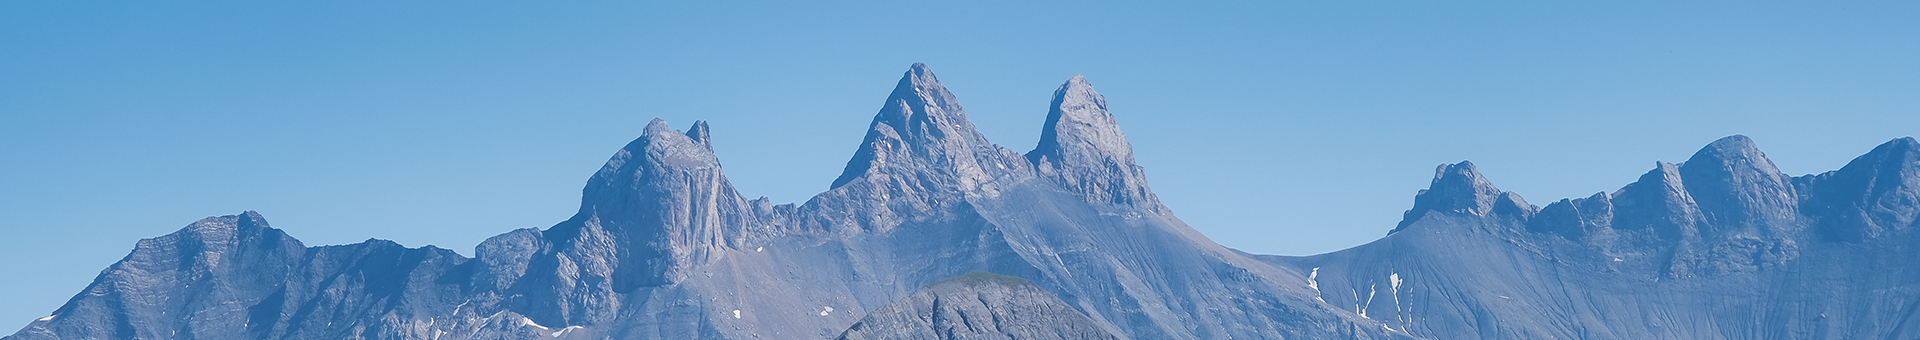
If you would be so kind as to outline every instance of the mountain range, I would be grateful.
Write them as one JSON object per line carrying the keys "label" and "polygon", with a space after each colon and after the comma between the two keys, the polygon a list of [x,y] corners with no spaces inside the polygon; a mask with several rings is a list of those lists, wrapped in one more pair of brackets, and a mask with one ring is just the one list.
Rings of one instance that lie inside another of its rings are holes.
{"label": "mountain range", "polygon": [[957,100],[924,64],[915,64],[900,78],[832,188],[796,205],[742,197],[725,177],[704,121],[679,131],[656,119],[587,180],[578,212],[551,227],[512,230],[481,242],[471,258],[437,247],[409,248],[378,239],[350,245],[308,246],[276,229],[256,212],[206,218],[166,236],[143,240],[64,305],[4,340],[60,339],[1323,339],[1920,339],[1920,272],[1903,269],[1920,256],[1920,144],[1910,137],[1891,140],[1833,172],[1800,176],[1782,175],[1744,135],[1715,140],[1683,163],[1663,163],[1618,190],[1538,205],[1497,188],[1468,162],[1443,165],[1391,233],[1369,244],[1317,256],[1256,255],[1219,246],[1179,220],[1154,194],[1106,102],[1083,77],[1073,77],[1055,91],[1038,145],[1025,154],[991,143],[975,129]]}

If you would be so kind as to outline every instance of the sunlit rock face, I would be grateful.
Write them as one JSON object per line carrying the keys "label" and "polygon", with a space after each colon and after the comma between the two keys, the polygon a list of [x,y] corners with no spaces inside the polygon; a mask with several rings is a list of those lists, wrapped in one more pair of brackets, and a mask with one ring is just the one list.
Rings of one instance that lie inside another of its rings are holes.
{"label": "sunlit rock face", "polygon": [[1442,165],[1389,235],[1343,251],[1304,257],[1253,255],[1221,247],[1182,223],[1152,192],[1113,111],[1085,77],[1072,77],[1054,91],[1035,149],[1022,153],[992,143],[976,130],[954,96],[925,65],[914,64],[879,108],[842,174],[809,201],[786,205],[741,196],[727,179],[712,140],[727,136],[698,121],[681,130],[655,119],[586,181],[578,212],[549,227],[506,231],[477,245],[472,259],[438,247],[406,248],[382,239],[341,246],[305,246],[251,212],[203,219],[169,235],[145,240],[60,308],[4,339],[877,339],[886,338],[1001,339],[1700,339],[1919,338],[1920,271],[1902,270],[1920,254],[1920,147],[1911,137],[1892,140],[1831,173],[1793,177],[1780,173],[1753,142],[1742,135],[1716,140],[1682,163],[1661,163],[1621,189],[1534,206],[1517,193],[1500,190],[1470,162]]}

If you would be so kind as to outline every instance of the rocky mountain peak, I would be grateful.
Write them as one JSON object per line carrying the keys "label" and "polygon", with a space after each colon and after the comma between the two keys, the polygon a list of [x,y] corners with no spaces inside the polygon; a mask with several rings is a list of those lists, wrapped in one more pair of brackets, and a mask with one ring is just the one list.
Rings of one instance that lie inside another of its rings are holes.
{"label": "rocky mountain peak", "polygon": [[1911,137],[1903,137],[1881,144],[1866,154],[1855,158],[1839,170],[1808,177],[1813,182],[1808,214],[1822,217],[1816,223],[1816,230],[1824,239],[1842,241],[1859,241],[1875,238],[1892,231],[1910,229],[1920,225],[1920,179],[1920,143]]}
{"label": "rocky mountain peak", "polygon": [[1033,163],[1037,173],[1094,203],[1130,205],[1157,210],[1162,206],[1148,187],[1143,168],[1135,163],[1130,145],[1115,118],[1108,110],[1107,102],[1083,76],[1076,75],[1058,88],[1054,94],[1040,140],[1035,149],[1024,156]]}
{"label": "rocky mountain peak", "polygon": [[617,290],[673,283],[686,276],[691,267],[718,257],[727,245],[725,232],[728,226],[745,225],[749,209],[728,181],[711,149],[706,124],[697,123],[687,132],[675,131],[664,120],[654,119],[646,127],[642,135],[617,152],[589,181],[583,192],[581,207],[577,215],[546,233],[564,246],[560,251],[596,261],[615,260],[614,266],[579,269],[590,282],[593,276],[609,277]]}
{"label": "rocky mountain peak", "polygon": [[1429,188],[1422,190],[1416,195],[1414,207],[1406,212],[1402,220],[1392,232],[1397,232],[1407,227],[1429,212],[1433,211],[1481,216],[1486,216],[1496,212],[1496,208],[1504,199],[1508,208],[1500,210],[1512,213],[1523,219],[1537,210],[1515,194],[1502,192],[1476,170],[1473,164],[1467,160],[1454,164],[1443,164],[1438,167]]}
{"label": "rocky mountain peak", "polygon": [[1777,230],[1792,227],[1798,211],[1798,200],[1790,178],[1780,172],[1746,136],[1736,135],[1716,140],[1696,153],[1678,169],[1689,194],[1698,205],[1713,230],[1730,231],[1754,228]]}
{"label": "rocky mountain peak", "polygon": [[243,246],[248,242],[277,242],[286,237],[280,230],[271,228],[267,221],[256,211],[247,211],[240,214],[204,218],[162,238],[143,240],[141,244],[154,243],[179,244],[183,242],[191,245],[190,250],[203,253],[209,256],[223,256],[232,252],[234,248]]}
{"label": "rocky mountain peak", "polygon": [[676,169],[680,170],[717,169],[719,165],[717,158],[708,146],[705,124],[699,124],[685,133],[672,129],[666,121],[657,118],[650,121],[643,130],[642,135],[618,151],[590,180],[586,192],[589,197],[583,198],[583,209],[603,199],[595,199],[595,195],[622,195],[632,191],[607,187],[614,185],[632,186],[655,178],[650,176],[658,173],[644,170],[659,170]]}
{"label": "rocky mountain peak", "polygon": [[[259,213],[249,211],[239,214],[204,218],[165,236],[140,240],[130,254],[100,273],[91,286],[52,314],[59,316],[39,319],[24,334],[39,326],[41,335],[57,330],[67,332],[65,339],[147,338],[202,338],[231,333],[235,328],[221,327],[246,322],[244,313],[227,313],[190,320],[176,315],[184,310],[209,310],[250,305],[279,286],[281,277],[296,269],[293,264],[306,255],[307,249],[298,241],[269,225]],[[92,327],[87,324],[109,324],[117,327]]]}
{"label": "rocky mountain peak", "polygon": [[1656,162],[1656,168],[1643,175],[1636,181],[1619,190],[1614,196],[1612,204],[1615,208],[1614,228],[1626,230],[1652,230],[1660,239],[1672,240],[1697,236],[1697,225],[1704,220],[1699,208],[1685,186],[1677,163]]}
{"label": "rocky mountain peak", "polygon": [[687,130],[685,134],[696,143],[705,147],[711,151],[712,147],[711,142],[711,138],[709,135],[709,128],[706,121],[695,121],[695,123]]}
{"label": "rocky mountain peak", "polygon": [[957,188],[971,191],[981,184],[1009,173],[1031,171],[1025,164],[1014,164],[1006,156],[1012,153],[992,144],[976,130],[954,96],[943,86],[926,65],[915,63],[903,76],[873,120],[860,148],[831,187],[838,188],[859,178],[876,176],[889,178],[869,178],[884,181],[903,181],[904,185],[931,188]]}
{"label": "rocky mountain peak", "polygon": [[984,142],[985,138],[976,131],[957,99],[938,79],[924,63],[914,63],[902,77],[873,121],[874,125],[886,125],[904,138],[919,141],[955,139],[971,142]]}

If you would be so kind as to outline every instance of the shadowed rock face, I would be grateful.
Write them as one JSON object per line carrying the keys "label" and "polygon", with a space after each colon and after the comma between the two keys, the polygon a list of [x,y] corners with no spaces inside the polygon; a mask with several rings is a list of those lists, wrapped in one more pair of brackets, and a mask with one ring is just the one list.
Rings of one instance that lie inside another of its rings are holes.
{"label": "shadowed rock face", "polygon": [[943,280],[920,290],[898,301],[876,309],[850,328],[837,339],[845,340],[888,339],[970,339],[1093,340],[1120,339],[1057,297],[1024,279],[981,272],[974,272],[959,277]]}
{"label": "shadowed rock face", "polygon": [[[1909,137],[1890,141],[1832,173],[1794,177],[1783,176],[1749,139],[1739,135],[1715,141],[1681,164],[1663,163],[1619,190],[1534,207],[1515,193],[1500,191],[1468,162],[1442,166],[1392,233],[1374,242],[1334,253],[1302,257],[1251,255],[1218,246],[1183,223],[1156,200],[1103,98],[1078,76],[1056,91],[1039,146],[1024,155],[991,143],[975,131],[954,97],[924,65],[916,64],[900,79],[832,188],[799,205],[740,197],[721,170],[709,127],[698,121],[683,133],[656,119],[587,181],[578,213],[549,228],[512,230],[480,243],[472,260],[438,247],[406,248],[385,240],[310,248],[272,228],[256,213],[206,218],[169,235],[143,241],[65,305],[4,339],[823,339],[845,335],[859,321],[869,333],[917,323],[922,312],[962,317],[966,333],[948,319],[929,326],[956,334],[1008,335],[1018,322],[967,323],[973,316],[1018,315],[1077,330],[1081,319],[1121,339],[1793,339],[1920,338],[1920,271],[1904,270],[1920,253],[1920,145]],[[913,290],[973,271],[1025,278],[1032,286],[936,285],[925,292]],[[951,299],[969,293],[979,305]]]}

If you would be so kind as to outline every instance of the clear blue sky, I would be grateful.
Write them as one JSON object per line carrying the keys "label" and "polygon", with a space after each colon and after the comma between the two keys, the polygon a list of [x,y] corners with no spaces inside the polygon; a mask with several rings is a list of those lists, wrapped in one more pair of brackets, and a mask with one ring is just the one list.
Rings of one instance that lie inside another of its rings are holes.
{"label": "clear blue sky", "polygon": [[710,2],[670,4],[506,4],[440,1],[171,3],[0,1],[0,257],[0,334],[56,308],[142,238],[163,235],[205,216],[255,210],[309,245],[350,243],[378,237],[412,246],[435,245],[469,253],[478,240],[516,228],[548,226],[572,214],[585,179],[655,116],[681,127],[708,119],[726,172],[743,194],[797,203],[828,187],[851,155],[872,115],[910,62],[928,62],[992,141],[1022,152],[1034,147],[1052,89],[1073,75],[1084,74],[1107,96],[1154,188],[1182,219],[1224,245],[1256,253],[1314,254],[1365,243],[1389,231],[1438,164],[1471,159],[1498,185],[1540,203],[1617,189],[1661,161],[1680,161],[1711,140],[1730,134],[1748,134],[1789,174],[1829,171],[1887,139],[1920,134],[1920,2],[1766,5],[1737,2],[1445,2],[1071,3],[902,1],[867,4],[773,4]]}

